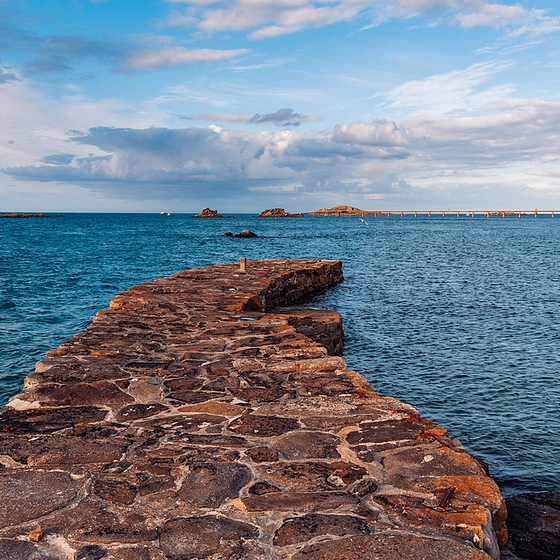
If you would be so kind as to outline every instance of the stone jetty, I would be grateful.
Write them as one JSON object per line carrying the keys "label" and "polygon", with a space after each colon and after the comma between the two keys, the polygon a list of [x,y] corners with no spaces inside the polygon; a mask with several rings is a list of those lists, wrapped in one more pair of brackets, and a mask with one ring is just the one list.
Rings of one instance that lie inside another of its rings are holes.
{"label": "stone jetty", "polygon": [[340,261],[248,261],[245,272],[236,264],[190,270],[132,288],[111,300],[109,309],[99,312],[87,329],[48,353],[25,382],[23,390],[0,411],[0,554],[1,560],[288,560],[497,560],[507,537],[504,499],[481,465],[440,427],[423,418],[410,406],[391,398],[378,396],[362,376],[347,369],[342,357],[342,322],[337,312],[293,307],[301,297],[337,284],[343,279]]}

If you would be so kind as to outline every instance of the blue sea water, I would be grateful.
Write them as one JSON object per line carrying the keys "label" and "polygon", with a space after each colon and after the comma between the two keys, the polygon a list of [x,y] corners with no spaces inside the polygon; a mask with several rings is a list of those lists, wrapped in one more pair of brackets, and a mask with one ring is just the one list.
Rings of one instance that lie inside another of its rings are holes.
{"label": "blue sea water", "polygon": [[[343,315],[346,338],[345,359],[349,367],[365,375],[378,394],[393,396],[413,405],[421,414],[448,428],[451,437],[460,439],[469,451],[485,459],[505,493],[533,490],[560,490],[560,220],[547,217],[466,218],[446,217],[368,217],[369,227],[354,217],[259,218],[254,215],[237,215],[227,219],[199,220],[186,215],[110,214],[68,214],[48,219],[0,219],[0,405],[21,389],[22,382],[47,351],[86,327],[96,312],[106,307],[113,296],[131,286],[185,269],[248,258],[322,258],[343,260],[345,283],[317,297],[313,304],[335,308]],[[238,232],[247,228],[260,234],[256,239],[223,238],[224,231]]]}

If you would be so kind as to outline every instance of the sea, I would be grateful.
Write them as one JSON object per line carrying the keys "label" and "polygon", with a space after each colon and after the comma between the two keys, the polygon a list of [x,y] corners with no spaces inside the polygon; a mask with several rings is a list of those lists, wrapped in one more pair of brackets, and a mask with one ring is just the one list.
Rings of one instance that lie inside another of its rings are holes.
{"label": "sea", "polygon": [[[342,284],[315,297],[308,305],[336,309],[342,314],[346,338],[344,357],[348,367],[364,375],[378,394],[391,396],[414,406],[420,414],[447,428],[452,438],[460,440],[469,452],[485,460],[505,495],[529,491],[560,490],[560,220],[549,215],[496,217],[453,215],[370,217],[307,216],[299,218],[262,218],[246,213],[219,219],[194,219],[190,214],[106,214],[67,213],[46,218],[0,219],[0,406],[21,389],[23,380],[47,351],[87,327],[96,312],[107,307],[112,297],[132,286],[190,268],[238,261],[271,258],[317,258],[342,260],[345,279]],[[225,231],[237,233],[246,228],[258,234],[257,239],[224,238]]]}

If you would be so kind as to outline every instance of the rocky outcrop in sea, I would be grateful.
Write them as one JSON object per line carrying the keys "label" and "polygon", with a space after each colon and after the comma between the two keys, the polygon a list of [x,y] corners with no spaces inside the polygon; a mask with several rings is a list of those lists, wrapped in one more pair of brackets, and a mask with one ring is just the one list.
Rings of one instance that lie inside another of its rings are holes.
{"label": "rocky outcrop in sea", "polygon": [[305,214],[301,213],[290,213],[286,212],[283,208],[273,208],[271,209],[267,209],[263,211],[259,214],[259,217],[301,217]]}
{"label": "rocky outcrop in sea", "polygon": [[208,208],[203,209],[200,213],[193,216],[193,217],[198,218],[223,218],[223,217],[217,210],[213,210],[207,207]]}

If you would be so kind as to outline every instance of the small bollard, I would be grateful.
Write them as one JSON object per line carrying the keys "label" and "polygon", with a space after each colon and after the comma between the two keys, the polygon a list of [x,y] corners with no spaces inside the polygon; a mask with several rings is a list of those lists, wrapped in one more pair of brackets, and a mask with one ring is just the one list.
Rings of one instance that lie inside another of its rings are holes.
{"label": "small bollard", "polygon": [[247,259],[244,257],[243,256],[240,260],[240,268],[239,270],[241,273],[245,273],[246,271],[246,267]]}

